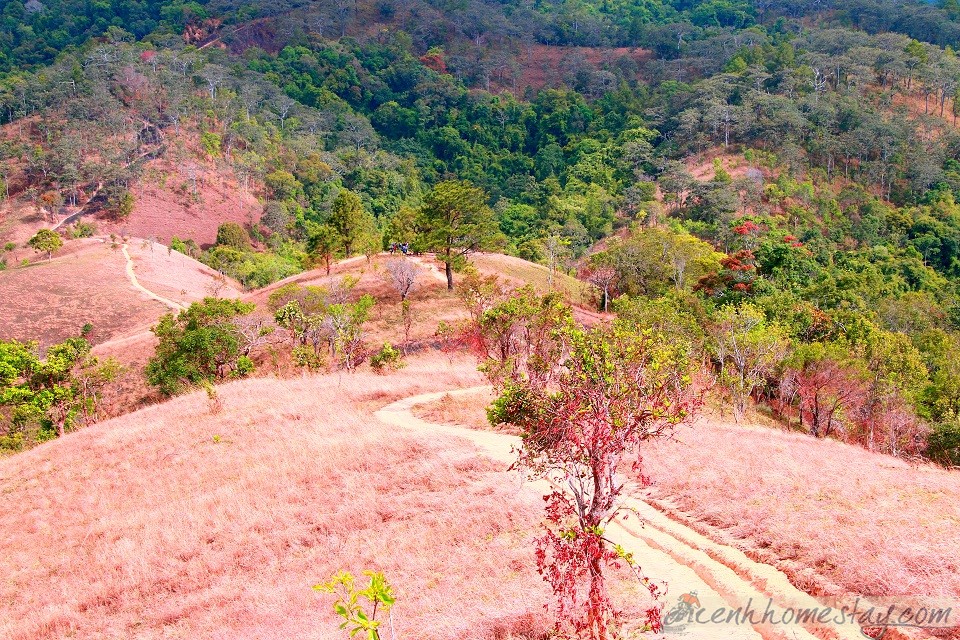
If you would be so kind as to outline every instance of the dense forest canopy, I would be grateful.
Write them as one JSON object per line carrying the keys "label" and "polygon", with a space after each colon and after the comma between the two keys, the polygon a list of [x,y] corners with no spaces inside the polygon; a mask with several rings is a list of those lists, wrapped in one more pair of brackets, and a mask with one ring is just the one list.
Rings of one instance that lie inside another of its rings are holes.
{"label": "dense forest canopy", "polygon": [[[749,393],[786,406],[802,406],[803,388],[833,371],[828,384],[861,388],[863,401],[845,415],[849,430],[870,430],[869,445],[896,452],[932,446],[930,455],[948,460],[960,445],[960,297],[960,138],[956,124],[960,83],[960,6],[953,0],[938,4],[868,0],[841,2],[603,0],[523,3],[323,0],[317,3],[0,1],[0,118],[7,133],[0,145],[4,195],[49,210],[88,206],[122,218],[135,206],[132,188],[158,156],[174,160],[180,170],[169,176],[185,199],[198,198],[198,164],[213,163],[265,201],[261,220],[205,248],[184,237],[170,243],[254,288],[335,256],[376,250],[394,241],[421,242],[420,209],[437,183],[466,180],[486,194],[506,252],[551,265],[565,262],[597,284],[603,306],[623,294],[620,311],[650,318],[644,300],[675,313],[679,326],[757,327],[793,346],[793,359],[761,375]],[[714,364],[726,372],[724,351],[713,351]],[[880,415],[906,416],[894,430]]]}

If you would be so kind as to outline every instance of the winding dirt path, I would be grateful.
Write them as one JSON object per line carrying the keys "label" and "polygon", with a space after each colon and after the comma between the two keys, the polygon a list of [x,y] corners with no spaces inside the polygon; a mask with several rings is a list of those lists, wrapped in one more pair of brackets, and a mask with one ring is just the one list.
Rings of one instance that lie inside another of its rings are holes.
{"label": "winding dirt path", "polygon": [[123,244],[121,248],[123,254],[126,260],[126,273],[130,282],[133,287],[146,295],[150,298],[155,300],[178,312],[186,309],[186,306],[159,295],[141,285],[136,276],[134,270],[134,263],[127,249],[127,244]]}
{"label": "winding dirt path", "polygon": [[[783,573],[771,566],[753,561],[738,549],[717,543],[668,517],[640,499],[630,498],[625,506],[639,516],[617,521],[607,533],[612,540],[634,554],[646,575],[667,584],[665,613],[677,605],[681,596],[694,593],[704,611],[702,623],[675,623],[665,630],[664,637],[715,640],[763,639],[804,640],[831,638],[842,640],[863,640],[865,636],[855,624],[848,622],[842,624],[833,619],[817,625],[783,624],[781,618],[788,611],[823,609],[824,605],[808,594],[794,587]],[[412,414],[413,406],[438,400],[448,395],[454,396],[476,393],[488,387],[474,387],[447,392],[430,393],[401,399],[375,412],[376,418],[388,424],[422,433],[439,433],[462,437],[472,442],[487,456],[508,466],[516,459],[512,450],[520,444],[520,438],[491,431],[482,431],[450,425],[429,423]],[[751,622],[744,613],[738,621],[728,621],[727,615],[738,608],[755,611]],[[721,614],[724,623],[709,623],[709,617],[722,608],[728,613]],[[551,488],[547,481],[533,483],[534,488],[545,493]],[[771,624],[772,617],[763,618],[768,610],[773,612],[779,624]]]}

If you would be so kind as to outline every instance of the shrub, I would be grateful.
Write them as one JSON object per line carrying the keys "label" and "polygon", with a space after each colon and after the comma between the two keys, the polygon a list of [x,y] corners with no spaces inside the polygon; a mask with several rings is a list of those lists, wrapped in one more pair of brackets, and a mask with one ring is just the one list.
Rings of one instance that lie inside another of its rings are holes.
{"label": "shrub", "polygon": [[235,377],[248,377],[255,369],[255,365],[252,359],[249,356],[243,355],[238,358],[232,375]]}
{"label": "shrub", "polygon": [[321,369],[326,365],[325,353],[315,351],[310,345],[300,345],[293,348],[291,355],[293,361],[297,366],[304,367],[313,371]]}
{"label": "shrub", "polygon": [[951,466],[960,466],[960,424],[955,423],[942,423],[935,426],[930,434],[928,441],[927,456],[931,459],[941,464]]}
{"label": "shrub", "polygon": [[381,374],[385,373],[388,368],[395,370],[402,368],[404,364],[402,360],[403,355],[400,350],[394,347],[389,342],[385,342],[380,350],[370,358],[370,362],[371,366],[376,372]]}
{"label": "shrub", "polygon": [[217,232],[216,243],[219,246],[225,246],[240,249],[244,249],[250,246],[250,242],[249,237],[245,229],[237,223],[228,222],[220,225]]}
{"label": "shrub", "polygon": [[[336,614],[344,619],[339,628],[349,632],[349,637],[353,638],[361,633],[369,640],[380,640],[379,628],[382,623],[376,619],[378,613],[388,613],[395,601],[392,589],[382,573],[364,571],[364,575],[370,577],[370,582],[366,589],[356,589],[354,575],[342,571],[325,583],[314,585],[314,590],[337,595],[333,608]],[[361,597],[372,606],[368,613],[360,604]]]}
{"label": "shrub", "polygon": [[73,238],[82,238],[93,237],[97,232],[97,227],[93,223],[85,222],[77,222],[71,229],[70,233]]}
{"label": "shrub", "polygon": [[212,158],[219,157],[222,144],[222,137],[218,134],[210,132],[201,133],[201,144],[206,154]]}
{"label": "shrub", "polygon": [[170,314],[164,315],[152,330],[159,339],[155,355],[150,359],[146,369],[147,381],[165,395],[174,395],[190,384],[203,384],[223,377],[227,371],[237,369],[239,360],[248,344],[247,338],[241,335],[235,322],[237,317],[252,313],[255,305],[235,300],[205,298],[202,302],[194,303],[176,316]]}

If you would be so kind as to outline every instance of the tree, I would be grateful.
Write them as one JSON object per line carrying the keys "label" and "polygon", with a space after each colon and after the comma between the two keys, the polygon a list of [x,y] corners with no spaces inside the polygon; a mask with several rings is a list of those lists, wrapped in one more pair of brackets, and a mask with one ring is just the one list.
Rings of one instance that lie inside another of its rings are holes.
{"label": "tree", "polygon": [[231,222],[227,222],[218,226],[216,240],[216,245],[230,247],[241,250],[249,248],[250,240],[246,231],[241,225]]}
{"label": "tree", "polygon": [[325,265],[327,275],[330,275],[332,260],[338,246],[342,245],[342,241],[336,229],[331,224],[323,224],[313,228],[307,243],[307,250],[308,254],[312,259],[322,261]]}
{"label": "tree", "polygon": [[176,316],[169,314],[164,315],[152,330],[159,340],[155,353],[146,366],[147,381],[165,395],[173,395],[183,390],[186,386],[214,381],[225,376],[228,369],[234,368],[245,347],[244,335],[233,321],[238,317],[252,312],[256,305],[235,300],[215,298],[206,298],[201,302],[196,302]]}
{"label": "tree", "polygon": [[47,254],[48,260],[52,258],[52,253],[63,246],[63,241],[59,234],[52,230],[48,229],[41,229],[28,241],[28,245],[38,252]]}
{"label": "tree", "polygon": [[745,413],[747,400],[758,386],[762,385],[788,352],[789,343],[783,330],[777,325],[767,321],[761,309],[750,303],[743,303],[737,306],[727,305],[720,309],[708,330],[711,340],[710,348],[719,367],[719,380],[731,394],[734,417],[738,423]]}
{"label": "tree", "polygon": [[365,234],[369,233],[372,222],[372,217],[365,209],[358,195],[347,189],[343,189],[337,195],[332,205],[329,223],[336,231],[344,249],[344,253],[347,258],[351,257],[353,250],[361,244]]}
{"label": "tree", "polygon": [[[510,335],[512,347],[504,351],[491,350],[484,365],[499,396],[488,412],[492,424],[513,424],[522,430],[522,443],[517,464],[536,478],[554,478],[558,487],[547,498],[547,531],[537,542],[537,567],[558,599],[558,625],[570,626],[578,634],[601,640],[613,634],[620,617],[606,586],[606,569],[633,563],[631,556],[609,542],[604,532],[621,510],[623,481],[618,472],[627,456],[636,452],[640,442],[666,434],[673,427],[689,418],[696,404],[689,394],[691,364],[686,344],[664,342],[613,323],[583,330],[570,321],[568,313],[558,313],[550,295],[537,302],[528,292],[486,312],[480,322],[484,333],[514,316],[520,326],[540,329],[531,333],[494,331],[498,335]],[[647,612],[647,624],[653,631],[660,630],[659,607]],[[657,587],[644,577],[643,584],[655,598],[659,595]],[[554,313],[538,313],[545,306]]]}
{"label": "tree", "polygon": [[421,267],[409,259],[403,258],[389,260],[386,265],[386,269],[388,281],[400,297],[401,302],[406,301],[408,295],[414,291],[418,283],[417,281],[422,272]]}
{"label": "tree", "polygon": [[13,408],[7,416],[0,415],[0,419],[7,421],[0,435],[0,447],[17,449],[63,435],[80,423],[89,423],[96,418],[101,389],[118,375],[121,368],[113,358],[102,362],[92,355],[89,343],[84,338],[71,338],[49,348],[44,358],[39,357],[36,343],[21,343],[17,341],[0,341],[0,405]]}
{"label": "tree", "polygon": [[466,181],[446,181],[438,183],[426,198],[418,216],[417,226],[423,234],[425,248],[436,252],[445,265],[448,290],[454,289],[453,268],[472,252],[492,249],[498,245],[501,238],[493,212],[487,204],[487,193]]}
{"label": "tree", "polygon": [[353,371],[365,358],[363,339],[363,327],[376,300],[371,295],[364,295],[354,303],[339,303],[330,305],[327,313],[331,334],[330,342],[332,351],[342,367]]}
{"label": "tree", "polygon": [[584,271],[583,277],[589,282],[598,288],[601,294],[601,308],[604,313],[608,312],[609,302],[613,288],[618,279],[618,273],[611,260],[609,254],[599,253],[591,256],[589,267]]}
{"label": "tree", "polygon": [[554,284],[554,277],[559,266],[565,258],[569,257],[569,241],[556,234],[551,234],[541,240],[541,243],[548,269],[548,287],[552,288]]}
{"label": "tree", "polygon": [[852,420],[854,413],[860,411],[866,399],[865,373],[860,362],[850,355],[850,345],[838,343],[817,343],[798,345],[786,366],[785,387],[788,392],[792,391],[798,399],[801,423],[809,427],[811,434],[816,437],[828,437],[843,427],[843,419]]}

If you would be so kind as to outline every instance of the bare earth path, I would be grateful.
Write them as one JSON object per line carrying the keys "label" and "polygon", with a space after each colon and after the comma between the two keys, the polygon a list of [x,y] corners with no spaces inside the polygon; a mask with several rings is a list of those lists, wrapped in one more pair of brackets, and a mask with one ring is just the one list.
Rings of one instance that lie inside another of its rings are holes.
{"label": "bare earth path", "polygon": [[134,263],[128,251],[126,243],[121,248],[126,261],[126,273],[133,287],[146,295],[150,298],[162,303],[175,311],[186,310],[185,306],[161,296],[146,288],[140,284],[134,272]]}
{"label": "bare earth path", "polygon": [[[788,610],[823,608],[823,604],[792,585],[784,574],[771,566],[756,562],[735,548],[716,543],[693,530],[672,520],[640,499],[630,498],[626,506],[640,516],[618,521],[607,533],[610,538],[634,554],[645,574],[657,581],[666,583],[665,613],[677,604],[680,595],[694,593],[704,609],[703,623],[677,624],[665,631],[664,637],[712,640],[769,639],[812,640],[816,638],[835,638],[843,640],[863,640],[864,636],[853,623],[838,624],[833,618],[815,626],[795,624],[770,624],[771,617],[762,622],[766,610],[775,612],[777,622]],[[449,434],[470,440],[487,456],[508,466],[515,460],[514,448],[520,444],[519,438],[505,434],[426,422],[412,414],[413,406],[438,400],[446,396],[476,393],[487,387],[475,387],[455,391],[424,394],[399,400],[377,411],[375,416],[385,423],[420,432]],[[754,611],[753,624],[742,615],[739,622],[709,623],[709,616],[721,608],[728,612],[748,607]],[[545,493],[550,488],[547,482],[537,482],[532,487]]]}

